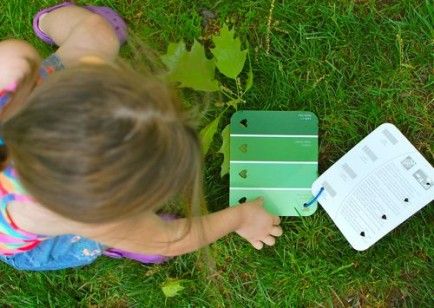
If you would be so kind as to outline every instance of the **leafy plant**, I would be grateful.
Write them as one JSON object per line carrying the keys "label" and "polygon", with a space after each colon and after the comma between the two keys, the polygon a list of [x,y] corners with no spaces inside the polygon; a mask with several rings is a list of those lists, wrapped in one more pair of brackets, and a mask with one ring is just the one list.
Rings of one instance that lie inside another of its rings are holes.
{"label": "leafy plant", "polygon": [[[197,91],[212,92],[220,93],[225,99],[220,104],[220,111],[214,120],[213,120],[200,131],[203,153],[207,154],[212,143],[214,137],[217,132],[220,121],[224,113],[231,107],[237,110],[239,104],[245,102],[243,98],[245,94],[253,85],[253,73],[247,49],[242,50],[240,38],[235,36],[235,31],[224,24],[219,33],[212,36],[212,40],[214,47],[209,50],[213,57],[209,59],[206,55],[206,49],[202,44],[195,40],[189,52],[184,41],[169,44],[166,54],[161,57],[168,70],[168,80],[174,83],[181,88],[190,88]],[[222,131],[223,144],[218,152],[224,154],[224,159],[221,168],[221,177],[229,172],[229,124]],[[242,73],[245,69],[247,59],[249,59],[248,64],[248,70],[243,78],[243,82],[241,82],[241,77]],[[216,70],[220,73],[216,75]]]}

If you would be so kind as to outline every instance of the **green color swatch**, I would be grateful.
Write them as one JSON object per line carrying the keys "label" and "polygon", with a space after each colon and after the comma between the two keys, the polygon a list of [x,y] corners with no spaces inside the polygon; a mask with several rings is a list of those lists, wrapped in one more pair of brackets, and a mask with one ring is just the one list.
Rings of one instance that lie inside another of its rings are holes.
{"label": "green color swatch", "polygon": [[317,207],[315,203],[306,208],[303,204],[312,198],[310,187],[317,177],[318,169],[318,119],[312,112],[296,111],[239,111],[232,115],[230,129],[230,204],[235,205],[262,196],[265,200],[265,206],[270,213],[282,216],[307,216],[313,214]]}

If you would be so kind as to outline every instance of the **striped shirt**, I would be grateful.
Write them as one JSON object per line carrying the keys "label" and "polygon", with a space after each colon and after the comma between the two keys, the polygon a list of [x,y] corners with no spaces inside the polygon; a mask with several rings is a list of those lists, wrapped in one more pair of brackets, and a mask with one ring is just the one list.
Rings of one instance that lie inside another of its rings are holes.
{"label": "striped shirt", "polygon": [[15,170],[8,166],[0,175],[0,254],[5,255],[11,255],[30,250],[37,246],[40,242],[46,238],[46,237],[27,232],[19,228],[12,219],[8,212],[7,208],[9,203],[14,201],[21,202],[32,202],[31,198],[26,195],[18,181]]}

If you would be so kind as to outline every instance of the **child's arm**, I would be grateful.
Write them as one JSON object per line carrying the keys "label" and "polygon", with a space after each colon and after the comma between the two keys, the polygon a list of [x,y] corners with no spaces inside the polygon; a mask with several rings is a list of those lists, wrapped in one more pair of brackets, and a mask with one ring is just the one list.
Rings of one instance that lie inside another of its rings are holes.
{"label": "child's arm", "polygon": [[109,246],[133,252],[148,254],[159,254],[167,256],[173,256],[180,255],[197,250],[202,247],[211,243],[234,231],[251,243],[257,249],[261,249],[264,243],[268,245],[273,245],[275,241],[274,237],[282,235],[282,230],[279,225],[280,221],[279,217],[268,214],[264,209],[261,198],[256,201],[229,208],[201,217],[192,218],[191,228],[187,230],[187,219],[178,219],[171,221],[164,221],[155,214],[149,214],[145,216],[123,224],[117,225],[118,231],[103,231],[99,228],[97,233],[83,234],[100,241]]}

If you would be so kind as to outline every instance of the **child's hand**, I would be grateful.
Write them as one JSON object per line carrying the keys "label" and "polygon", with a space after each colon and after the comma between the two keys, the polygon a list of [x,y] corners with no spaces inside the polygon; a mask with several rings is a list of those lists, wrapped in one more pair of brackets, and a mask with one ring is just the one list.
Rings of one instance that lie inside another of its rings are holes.
{"label": "child's hand", "polygon": [[23,41],[15,40],[0,41],[0,90],[4,90],[13,91],[16,86],[30,75],[33,74],[34,66],[39,65],[40,58],[35,49],[30,45]]}
{"label": "child's hand", "polygon": [[0,80],[0,90],[5,90],[13,92],[22,79],[23,80],[26,75],[30,73],[30,68],[29,64],[25,59],[19,58],[14,58],[10,59],[0,58],[0,68],[1,66],[0,75],[1,73]]}
{"label": "child's hand", "polygon": [[39,55],[33,47],[24,41],[15,40],[0,41],[0,106],[1,110],[0,115],[0,122],[5,121],[12,116],[19,110],[34,87],[38,76],[38,68],[41,60]]}
{"label": "child's hand", "polygon": [[280,222],[280,217],[269,214],[264,208],[263,205],[263,198],[259,198],[252,202],[248,202],[238,206],[241,213],[241,222],[239,227],[234,231],[253,245],[252,246],[257,249],[262,249],[264,244],[271,246],[275,244],[275,237],[282,236],[282,228],[279,226]]}

